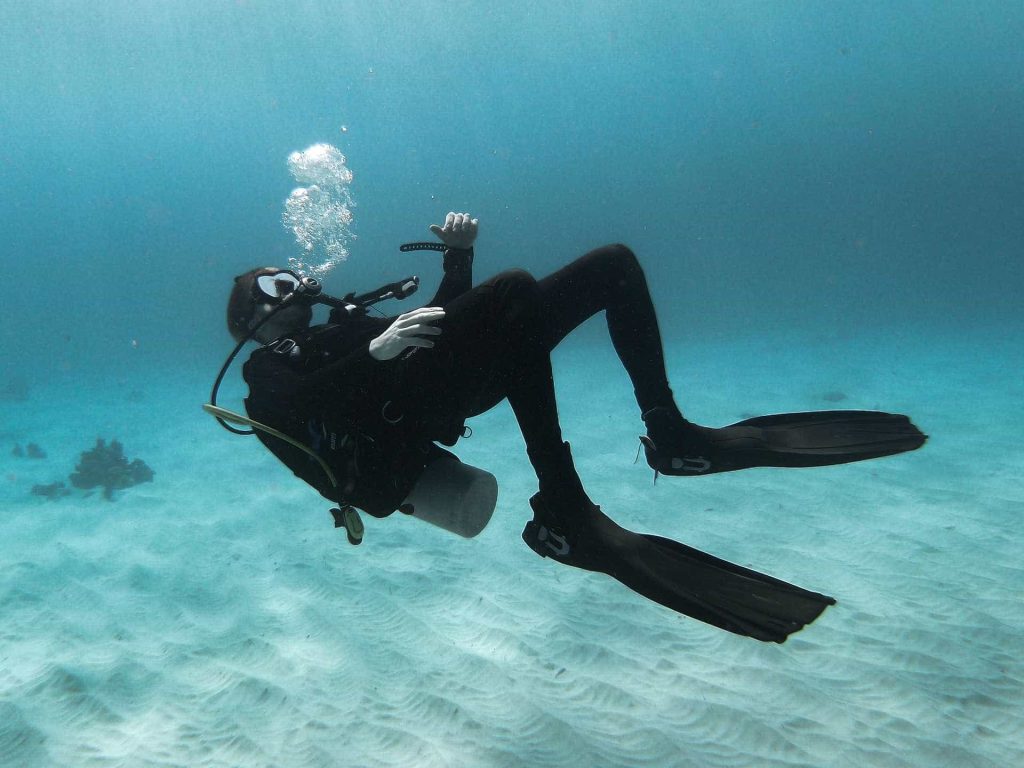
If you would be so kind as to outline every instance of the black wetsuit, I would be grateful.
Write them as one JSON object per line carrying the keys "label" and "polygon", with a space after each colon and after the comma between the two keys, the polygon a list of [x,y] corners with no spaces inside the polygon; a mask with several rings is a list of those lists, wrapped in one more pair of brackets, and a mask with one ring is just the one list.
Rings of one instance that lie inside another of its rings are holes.
{"label": "black wetsuit", "polygon": [[472,251],[448,251],[445,256],[445,278],[430,305],[446,309],[434,349],[411,348],[391,361],[377,361],[368,354],[369,341],[383,333],[395,318],[352,316],[335,309],[328,322],[255,351],[243,371],[251,390],[246,405],[250,415],[313,447],[339,474],[339,489],[330,488],[322,470],[303,452],[261,432],[260,439],[298,475],[332,499],[346,501],[377,516],[396,510],[437,448],[432,441],[450,445],[460,436],[464,419],[488,410],[507,397],[513,409],[543,489],[565,470],[549,353],[568,333],[597,312],[605,310],[612,342],[632,382],[641,411],[673,404],[667,381],[659,330],[643,273],[633,253],[624,245],[610,245],[590,252],[539,282],[523,270],[507,270],[472,288]]}
{"label": "black wetsuit", "polygon": [[[669,414],[685,428],[667,383],[658,326],[642,269],[626,246],[610,245],[589,253],[539,282],[520,269],[504,272],[471,289],[471,252],[446,252],[444,282],[431,303],[445,308],[434,348],[411,348],[391,361],[375,361],[368,353],[369,342],[389,326],[393,318],[352,317],[335,310],[329,323],[277,341],[255,352],[243,370],[252,392],[246,402],[251,417],[283,431],[314,449],[338,476],[338,487],[329,486],[324,470],[304,452],[260,431],[259,438],[284,462],[327,497],[383,517],[398,508],[439,446],[456,442],[465,419],[508,399],[519,423],[541,490],[529,500],[534,513],[522,535],[535,553],[565,565],[608,574],[634,591],[671,609],[738,634],[778,643],[816,618],[834,599],[721,560],[666,538],[633,532],[617,525],[587,498],[560,432],[549,353],[573,328],[604,309],[612,342],[631,380],[642,414]],[[742,426],[742,446],[753,441],[759,462],[740,466],[765,466],[765,441],[755,427]],[[837,458],[829,451],[825,463],[857,460],[874,454]],[[731,428],[724,428],[725,452],[730,458]],[[917,448],[924,439],[919,440],[895,451]],[[852,439],[863,441],[862,430],[854,429]],[[784,452],[794,450],[788,434]],[[811,436],[821,438],[819,423]]]}

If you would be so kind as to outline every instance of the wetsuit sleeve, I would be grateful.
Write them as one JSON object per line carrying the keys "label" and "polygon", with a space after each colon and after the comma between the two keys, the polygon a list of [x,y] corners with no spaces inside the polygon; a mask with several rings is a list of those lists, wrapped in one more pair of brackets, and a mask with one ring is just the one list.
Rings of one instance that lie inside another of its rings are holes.
{"label": "wetsuit sleeve", "polygon": [[427,306],[443,306],[455,298],[472,288],[472,267],[474,255],[473,249],[461,249],[447,248],[444,253],[443,262],[444,276],[436,294]]}

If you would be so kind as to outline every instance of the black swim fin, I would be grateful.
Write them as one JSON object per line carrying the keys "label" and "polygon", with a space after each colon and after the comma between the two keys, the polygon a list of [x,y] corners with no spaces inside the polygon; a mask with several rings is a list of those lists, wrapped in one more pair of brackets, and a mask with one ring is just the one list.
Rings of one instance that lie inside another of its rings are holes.
{"label": "black swim fin", "polygon": [[829,596],[806,590],[758,572],[733,564],[669,539],[630,531],[619,526],[592,504],[588,504],[584,514],[570,524],[560,523],[539,493],[529,500],[535,514],[523,532],[523,539],[536,553],[564,564],[609,575],[636,592],[675,611],[728,631],[763,641],[781,643],[790,635],[816,619],[835,600]]}
{"label": "black swim fin", "polygon": [[707,428],[685,421],[674,409],[654,408],[643,415],[649,433],[641,438],[649,465],[659,473],[676,476],[703,475],[755,467],[809,467],[848,463],[906,452],[920,448],[928,438],[906,416],[876,411],[842,410],[769,415],[749,419],[721,428]]}

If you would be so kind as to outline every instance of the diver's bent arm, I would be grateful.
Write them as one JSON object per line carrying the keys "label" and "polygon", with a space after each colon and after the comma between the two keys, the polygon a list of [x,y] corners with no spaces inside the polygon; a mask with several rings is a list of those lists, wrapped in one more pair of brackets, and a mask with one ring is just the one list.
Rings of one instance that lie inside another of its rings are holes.
{"label": "diver's bent arm", "polygon": [[472,288],[472,267],[475,250],[471,247],[466,249],[447,248],[444,253],[444,276],[435,295],[426,306],[436,307],[444,305]]}
{"label": "diver's bent arm", "polygon": [[429,230],[446,245],[443,264],[445,275],[435,297],[430,301],[430,306],[443,306],[472,287],[473,246],[478,235],[479,221],[469,214],[451,211],[447,214],[444,225],[430,225]]}

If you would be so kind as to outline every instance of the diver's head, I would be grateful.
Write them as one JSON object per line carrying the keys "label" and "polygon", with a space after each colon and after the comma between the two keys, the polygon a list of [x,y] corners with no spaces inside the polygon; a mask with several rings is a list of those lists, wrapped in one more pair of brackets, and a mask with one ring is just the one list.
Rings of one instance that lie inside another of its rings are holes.
{"label": "diver's head", "polygon": [[[266,344],[291,332],[307,328],[312,318],[312,307],[308,301],[290,301],[288,306],[280,308],[281,303],[290,297],[300,287],[301,279],[292,272],[272,267],[264,267],[251,270],[236,277],[229,299],[227,310],[227,326],[232,336],[238,343],[251,336],[253,340]],[[253,334],[253,329],[271,313],[275,314]]]}

